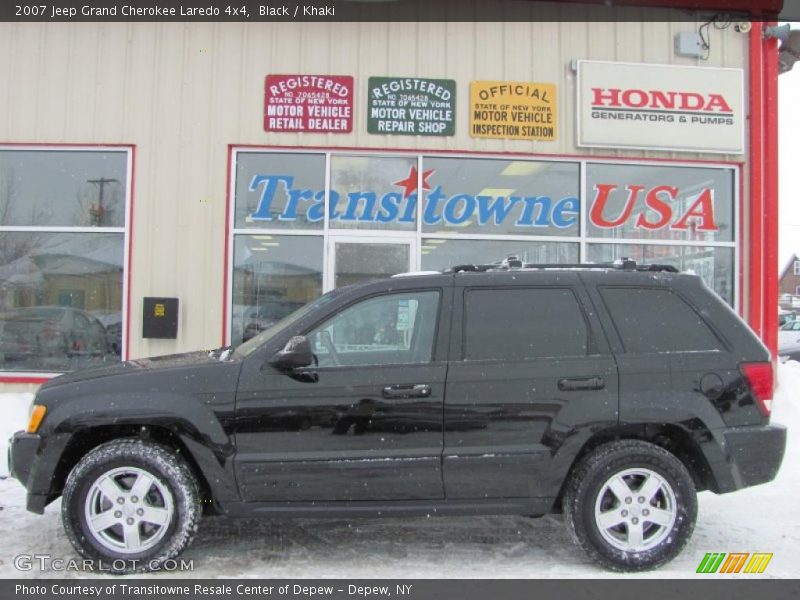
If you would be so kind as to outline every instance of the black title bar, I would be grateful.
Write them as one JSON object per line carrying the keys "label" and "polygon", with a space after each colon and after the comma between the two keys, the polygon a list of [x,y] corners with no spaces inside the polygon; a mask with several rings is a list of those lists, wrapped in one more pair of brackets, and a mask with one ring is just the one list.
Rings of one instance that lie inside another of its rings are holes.
{"label": "black title bar", "polygon": [[568,21],[692,21],[704,20],[716,15],[718,19],[773,20],[782,8],[780,18],[787,20],[800,19],[800,0],[565,0],[551,2],[538,0],[42,0],[4,0],[0,5],[0,21],[48,22],[179,21],[187,22],[220,21],[243,22],[332,22],[509,21],[553,22]]}

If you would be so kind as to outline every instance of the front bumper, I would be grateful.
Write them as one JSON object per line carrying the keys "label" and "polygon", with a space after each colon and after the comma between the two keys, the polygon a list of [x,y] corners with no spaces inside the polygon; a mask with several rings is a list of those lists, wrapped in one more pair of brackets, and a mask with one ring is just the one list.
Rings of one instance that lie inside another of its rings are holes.
{"label": "front bumper", "polygon": [[8,463],[11,476],[17,479],[27,489],[26,509],[32,512],[42,514],[46,505],[56,497],[52,492],[53,476],[60,456],[64,446],[64,441],[57,436],[46,444],[40,435],[18,430],[9,441],[8,452]]}
{"label": "front bumper", "polygon": [[35,458],[41,444],[41,437],[37,434],[28,433],[24,431],[17,431],[9,441],[8,450],[8,463],[11,476],[17,479],[23,486],[27,488]]}

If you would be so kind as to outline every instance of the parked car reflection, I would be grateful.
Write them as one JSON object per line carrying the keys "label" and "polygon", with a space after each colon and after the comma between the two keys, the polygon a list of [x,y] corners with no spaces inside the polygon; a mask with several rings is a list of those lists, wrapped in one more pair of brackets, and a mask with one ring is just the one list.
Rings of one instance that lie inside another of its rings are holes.
{"label": "parked car reflection", "polygon": [[24,370],[38,369],[59,370],[69,370],[104,360],[113,352],[108,340],[108,331],[100,321],[85,311],[69,307],[53,306],[40,306],[16,309],[0,314],[0,357],[6,368]]}
{"label": "parked car reflection", "polygon": [[259,333],[267,329],[302,306],[303,302],[279,300],[269,300],[259,305],[255,305],[250,307],[245,311],[243,319],[244,320],[243,341],[246,341],[254,337]]}

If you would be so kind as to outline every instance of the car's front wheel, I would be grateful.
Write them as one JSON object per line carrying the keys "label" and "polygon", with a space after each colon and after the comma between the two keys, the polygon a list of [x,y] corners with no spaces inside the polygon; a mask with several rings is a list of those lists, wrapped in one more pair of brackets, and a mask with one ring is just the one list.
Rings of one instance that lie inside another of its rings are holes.
{"label": "car's front wheel", "polygon": [[195,534],[201,514],[197,483],[190,469],[175,451],[163,445],[136,439],[119,439],[100,445],[82,458],[68,476],[63,493],[62,520],[69,540],[83,557],[97,561],[95,568],[120,573],[157,570],[184,550]]}
{"label": "car's front wheel", "polygon": [[671,560],[680,553],[692,534],[697,514],[696,490],[691,475],[679,459],[661,447],[640,440],[623,440],[602,445],[585,457],[574,469],[566,485],[563,501],[564,515],[572,537],[592,559],[609,569],[621,571],[639,571],[656,568]]}

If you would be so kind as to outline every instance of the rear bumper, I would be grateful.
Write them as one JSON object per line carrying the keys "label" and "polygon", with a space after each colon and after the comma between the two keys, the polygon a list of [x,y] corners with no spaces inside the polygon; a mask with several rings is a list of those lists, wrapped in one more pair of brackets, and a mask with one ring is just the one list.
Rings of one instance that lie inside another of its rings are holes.
{"label": "rear bumper", "polygon": [[9,441],[8,452],[8,463],[11,476],[17,479],[27,489],[26,509],[32,512],[42,514],[46,505],[57,496],[52,489],[54,473],[66,441],[62,436],[51,436],[46,443],[41,436],[18,430]]}
{"label": "rear bumper", "polygon": [[781,465],[785,451],[787,434],[786,428],[780,425],[767,425],[765,426],[739,427],[722,430],[717,437],[718,444],[712,444],[714,451],[705,453],[717,483],[715,491],[719,493],[726,493],[772,481],[775,477]]}
{"label": "rear bumper", "polygon": [[770,425],[761,427],[736,428],[725,432],[726,445],[732,461],[736,467],[738,488],[747,487],[773,481],[781,465],[786,447],[787,431],[785,427],[776,425]]}

